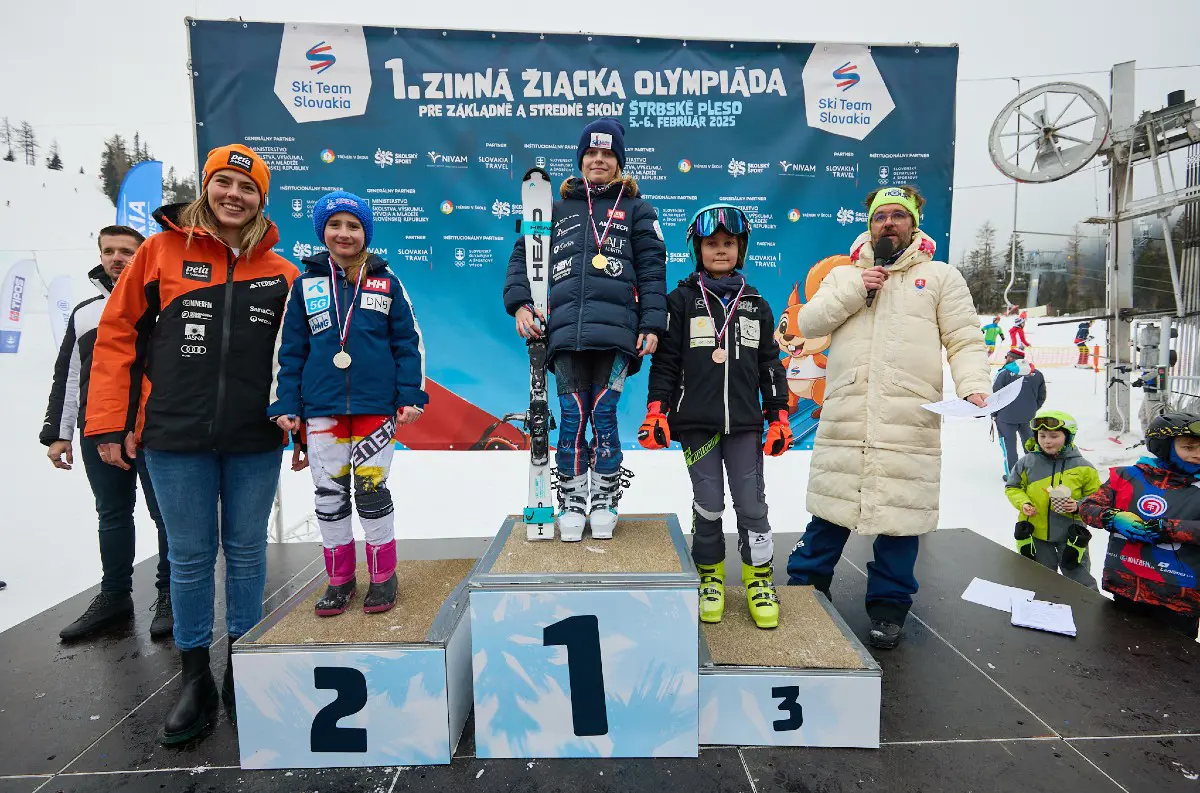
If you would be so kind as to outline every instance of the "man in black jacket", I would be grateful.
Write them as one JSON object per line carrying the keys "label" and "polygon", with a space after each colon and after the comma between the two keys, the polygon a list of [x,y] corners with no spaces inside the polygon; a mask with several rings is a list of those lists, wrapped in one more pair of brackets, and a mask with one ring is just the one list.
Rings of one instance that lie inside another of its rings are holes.
{"label": "man in black jacket", "polygon": [[998,371],[993,384],[993,393],[1017,380],[1022,380],[1021,391],[1014,401],[997,412],[994,417],[996,429],[1004,458],[1004,477],[1006,482],[1009,473],[1017,463],[1019,450],[1033,436],[1029,423],[1046,400],[1046,385],[1044,377],[1033,365],[1025,360],[1025,351],[1014,347],[1007,353],[1004,366]]}
{"label": "man in black jacket", "polygon": [[[148,510],[157,527],[159,552],[157,580],[158,595],[150,630],[153,639],[171,635],[173,627],[166,534],[143,458],[125,459],[122,467],[101,462],[94,439],[80,440],[80,453],[96,503],[102,571],[101,590],[81,616],[59,633],[64,641],[82,638],[134,615],[131,594],[136,532],[134,517],[137,482],[141,480]],[[100,319],[114,285],[144,239],[138,231],[125,226],[106,226],[98,234],[101,263],[88,273],[99,294],[77,305],[71,315],[55,366],[53,383],[40,440],[48,449],[47,456],[56,468],[71,470],[74,460],[73,437],[85,414],[93,348]]]}

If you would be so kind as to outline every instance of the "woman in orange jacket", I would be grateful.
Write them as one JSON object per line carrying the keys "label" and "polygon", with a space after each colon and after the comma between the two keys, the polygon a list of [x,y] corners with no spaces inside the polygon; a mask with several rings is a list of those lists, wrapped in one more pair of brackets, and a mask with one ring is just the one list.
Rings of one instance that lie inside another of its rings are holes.
{"label": "woman in orange jacket", "polygon": [[[95,345],[85,435],[97,438],[101,460],[122,468],[142,444],[169,538],[175,642],[181,653],[182,671],[180,697],[168,715],[160,738],[164,744],[182,743],[208,726],[219,698],[209,661],[214,619],[214,569],[219,541],[225,556],[226,622],[230,645],[261,619],[265,584],[267,525],[280,471],[284,434],[265,418],[272,375],[273,350],[296,267],[271,251],[279,239],[278,228],[262,214],[271,176],[265,163],[247,147],[235,144],[211,150],[204,165],[201,197],[190,203],[163,207],[154,214],[164,231],[149,237],[123,275],[102,316]],[[232,664],[227,665],[221,692],[229,709],[233,706]]]}

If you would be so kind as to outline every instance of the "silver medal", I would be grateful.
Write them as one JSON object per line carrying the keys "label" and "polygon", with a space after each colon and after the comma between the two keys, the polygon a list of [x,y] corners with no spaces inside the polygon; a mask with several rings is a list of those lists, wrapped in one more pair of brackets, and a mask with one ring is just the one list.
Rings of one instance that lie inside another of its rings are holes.
{"label": "silver medal", "polygon": [[346,369],[351,365],[352,359],[350,355],[342,349],[333,358],[333,362],[336,367],[340,369]]}

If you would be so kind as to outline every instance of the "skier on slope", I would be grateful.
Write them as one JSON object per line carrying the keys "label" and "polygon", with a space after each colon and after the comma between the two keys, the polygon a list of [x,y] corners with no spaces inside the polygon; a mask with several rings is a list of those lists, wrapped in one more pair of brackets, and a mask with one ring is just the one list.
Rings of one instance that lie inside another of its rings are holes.
{"label": "skier on slope", "polygon": [[[560,506],[559,533],[563,541],[579,541],[589,518],[593,538],[612,538],[622,486],[622,455],[617,424],[617,406],[625,378],[639,370],[642,357],[654,352],[666,326],[665,246],[655,209],[640,196],[636,180],[622,172],[625,162],[624,129],[618,120],[604,117],[585,125],[576,150],[582,177],[569,177],[562,185],[552,213],[551,262],[547,318],[535,314],[526,269],[525,237],[518,239],[511,256],[503,296],[505,308],[516,320],[516,330],[524,339],[548,333],[547,368],[554,372],[561,411],[556,458]],[[589,419],[594,429],[590,447],[584,438]]]}
{"label": "skier on slope", "polygon": [[984,336],[986,349],[989,356],[994,352],[997,345],[996,339],[1005,340],[1006,337],[1000,324],[1000,317],[997,316],[987,325],[982,326],[982,331]]}
{"label": "skier on slope", "polygon": [[1092,320],[1085,320],[1079,323],[1073,342],[1076,346],[1079,353],[1079,357],[1076,366],[1078,368],[1090,368],[1088,362],[1089,354],[1087,342],[1093,339],[1090,333]]}
{"label": "skier on slope", "polygon": [[1027,319],[1027,311],[1021,311],[1015,320],[1010,332],[1010,341],[1013,348],[1021,349],[1030,346],[1025,334],[1025,330]]}
{"label": "skier on slope", "polygon": [[[701,578],[700,620],[707,623],[721,622],[724,610],[725,542],[722,527],[726,473],[737,519],[742,579],[751,616],[759,628],[775,628],[779,620],[779,603],[772,581],[773,539],[765,496],[762,455],[780,456],[792,446],[793,438],[787,414],[789,392],[774,333],[775,321],[768,303],[742,275],[751,228],[743,211],[727,204],[714,204],[697,211],[686,233],[696,271],[668,295],[668,331],[652,361],[646,418],[639,431],[639,443],[650,450],[668,448],[673,433],[682,446],[693,488],[693,557]],[[769,425],[763,442],[764,421]]]}

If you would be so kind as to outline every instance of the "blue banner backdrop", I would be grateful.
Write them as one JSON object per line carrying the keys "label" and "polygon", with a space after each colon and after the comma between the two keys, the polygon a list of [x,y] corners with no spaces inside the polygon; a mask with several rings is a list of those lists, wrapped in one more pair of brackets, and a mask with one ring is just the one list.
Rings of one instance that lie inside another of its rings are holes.
{"label": "blue banner backdrop", "polygon": [[[544,167],[557,182],[577,172],[575,149],[582,126],[595,117],[616,116],[626,127],[627,168],[658,212],[669,251],[668,288],[692,269],[683,240],[687,221],[698,207],[721,199],[745,208],[755,226],[745,274],[768,298],[777,317],[805,298],[805,276],[817,261],[846,252],[866,224],[864,196],[881,185],[915,184],[928,200],[922,227],[946,251],[950,224],[957,48],[680,40],[630,37],[205,21],[189,22],[199,160],[213,147],[239,141],[260,152],[273,172],[268,208],[282,235],[280,253],[296,261],[321,249],[310,222],[312,203],[329,189],[344,188],[369,198],[376,219],[372,250],[388,260],[409,291],[425,340],[436,414],[417,424],[425,435],[400,439],[412,448],[513,448],[525,439],[500,419],[528,406],[526,352],[501,304],[502,283],[520,212],[519,178],[532,165]],[[825,342],[787,339],[798,447],[810,447],[821,396]],[[620,411],[622,439],[630,447],[645,409],[645,373],[629,381]]]}
{"label": "blue banner backdrop", "polygon": [[163,203],[162,184],[162,163],[158,161],[145,161],[136,164],[127,172],[122,182],[117,203],[116,223],[133,228],[147,237],[162,230],[153,218],[151,213]]}

